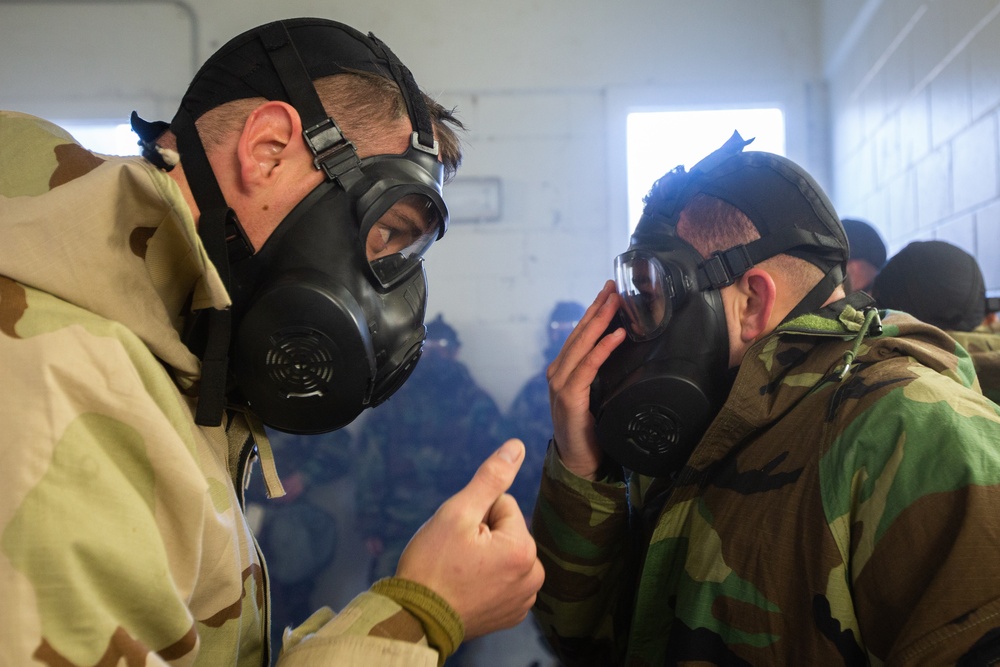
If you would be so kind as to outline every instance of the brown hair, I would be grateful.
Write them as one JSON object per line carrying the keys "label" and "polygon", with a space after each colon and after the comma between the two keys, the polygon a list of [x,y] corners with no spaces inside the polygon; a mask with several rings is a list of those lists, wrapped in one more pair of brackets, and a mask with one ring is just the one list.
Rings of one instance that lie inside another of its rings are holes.
{"label": "brown hair", "polygon": [[[363,155],[368,142],[384,129],[385,124],[406,116],[406,107],[395,81],[367,72],[353,71],[317,79],[314,84],[326,110]],[[209,151],[235,132],[239,132],[251,112],[266,100],[258,97],[238,100],[221,105],[203,114],[195,123],[205,148]],[[445,168],[445,180],[451,180],[462,161],[461,146],[457,131],[465,129],[461,121],[456,118],[453,110],[447,109],[423,93],[433,123],[435,136],[440,148],[440,158]],[[175,138],[168,132],[157,143],[169,148],[175,147]]]}
{"label": "brown hair", "polygon": [[[760,235],[753,223],[742,211],[725,201],[700,192],[692,198],[681,212],[677,227],[679,236],[689,243],[706,259],[717,251],[721,251],[759,239]],[[758,265],[767,270],[780,273],[787,281],[800,300],[824,277],[822,270],[805,260],[785,254],[780,254],[763,261]]]}

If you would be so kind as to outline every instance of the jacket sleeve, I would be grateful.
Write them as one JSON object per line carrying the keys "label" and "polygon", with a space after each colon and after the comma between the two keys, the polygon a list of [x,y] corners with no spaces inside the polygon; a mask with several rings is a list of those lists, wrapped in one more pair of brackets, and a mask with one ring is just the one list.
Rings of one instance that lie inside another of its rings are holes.
{"label": "jacket sleeve", "polygon": [[464,628],[462,620],[446,601],[433,591],[418,583],[395,577],[389,577],[376,582],[370,590],[354,599],[345,610],[334,617],[328,608],[320,609],[300,627],[285,633],[283,650],[279,662],[281,667],[327,664],[388,667],[413,665],[431,667],[442,667],[446,658],[455,652],[464,638]]}
{"label": "jacket sleeve", "polygon": [[621,589],[628,529],[628,511],[625,485],[620,483],[590,482],[574,475],[563,466],[554,448],[550,443],[532,523],[532,528],[546,576],[533,611],[546,637],[564,665],[609,665],[618,663],[613,619]]}
{"label": "jacket sleeve", "polygon": [[1000,527],[1000,407],[942,375],[915,368],[916,378],[879,400],[850,424],[822,462],[828,516],[845,558],[852,587],[858,631],[870,654],[890,665],[927,664],[992,664],[983,658],[1000,659]]}

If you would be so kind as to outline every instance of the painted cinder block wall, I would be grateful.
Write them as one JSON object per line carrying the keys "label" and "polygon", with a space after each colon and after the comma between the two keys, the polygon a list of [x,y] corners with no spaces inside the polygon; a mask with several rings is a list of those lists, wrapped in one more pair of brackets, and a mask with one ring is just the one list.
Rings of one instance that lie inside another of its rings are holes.
{"label": "painted cinder block wall", "polygon": [[823,0],[823,69],[829,88],[831,131],[832,193],[840,214],[867,218],[883,232],[892,254],[913,240],[938,239],[954,243],[976,256],[983,270],[988,290],[1000,290],[1000,139],[997,122],[1000,111],[1000,2],[993,0]]}

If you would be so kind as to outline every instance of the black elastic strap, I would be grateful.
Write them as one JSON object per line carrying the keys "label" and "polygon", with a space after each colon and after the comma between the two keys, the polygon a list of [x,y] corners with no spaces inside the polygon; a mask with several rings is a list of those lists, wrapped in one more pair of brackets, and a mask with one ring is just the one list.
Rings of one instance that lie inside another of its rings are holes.
{"label": "black elastic strap", "polygon": [[345,175],[360,167],[360,160],[352,143],[345,138],[341,130],[334,120],[326,111],[304,64],[283,22],[277,22],[266,27],[261,33],[260,38],[291,104],[299,113],[303,127],[303,136],[313,155],[316,168],[324,171],[328,180],[342,180]]}
{"label": "black elastic strap", "polygon": [[726,287],[754,266],[765,260],[801,247],[824,254],[824,250],[831,255],[842,252],[842,248],[833,237],[798,228],[791,228],[762,237],[749,243],[713,253],[703,264],[699,271],[700,289]]}
{"label": "black elastic strap", "polygon": [[[193,119],[186,109],[181,108],[172,123],[186,178],[199,209],[198,232],[209,259],[213,263],[227,291],[230,285],[229,254],[227,248],[227,226],[238,226],[235,216],[227,205],[204,150]],[[232,317],[230,310],[211,309],[204,314],[208,317],[206,346],[203,354],[198,402],[195,420],[197,424],[207,426],[221,426],[224,411]]]}
{"label": "black elastic strap", "polygon": [[789,313],[780,324],[784,323],[804,314],[818,311],[830,296],[836,287],[844,282],[844,273],[841,264],[836,264]]}
{"label": "black elastic strap", "polygon": [[328,115],[316,91],[312,80],[293,43],[283,22],[276,22],[265,27],[260,34],[261,41],[277,73],[291,104],[300,114],[304,128],[318,124],[327,119]]}
{"label": "black elastic strap", "polygon": [[[202,360],[198,405],[195,420],[197,424],[207,426],[217,426],[221,424],[225,403],[229,363],[229,351],[232,327],[232,312],[229,308],[223,310],[211,309],[205,313],[208,319],[206,344]],[[228,257],[220,262],[216,257],[227,252],[224,235],[217,232],[225,229],[225,217],[219,218],[219,208],[201,214],[199,221],[199,233],[206,251],[218,270],[228,288],[229,282],[228,269]],[[200,232],[206,228],[213,230],[208,233]],[[222,217],[227,214],[222,210]],[[224,273],[221,266],[225,266]]]}
{"label": "black elastic strap", "polygon": [[435,144],[432,122],[425,98],[420,91],[411,72],[395,55],[388,46],[370,32],[369,37],[378,49],[382,51],[383,57],[388,61],[392,75],[400,89],[412,125],[417,135],[418,141],[425,151],[437,155],[438,151]]}

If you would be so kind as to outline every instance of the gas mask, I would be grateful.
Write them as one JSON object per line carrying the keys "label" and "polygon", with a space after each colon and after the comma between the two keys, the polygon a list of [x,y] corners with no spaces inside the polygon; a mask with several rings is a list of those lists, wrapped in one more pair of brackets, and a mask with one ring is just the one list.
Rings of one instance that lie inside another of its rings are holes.
{"label": "gas mask", "polygon": [[652,476],[666,476],[679,469],[725,400],[731,383],[728,371],[728,335],[720,293],[705,279],[702,256],[688,244],[675,236],[663,239],[654,249],[637,243],[615,260],[615,278],[623,302],[613,327],[624,326],[629,336],[603,364],[592,387],[591,398],[599,442],[609,456],[628,469]]}
{"label": "gas mask", "polygon": [[[591,389],[591,411],[595,417],[598,440],[606,455],[626,469],[648,476],[670,477],[680,470],[724,404],[736,373],[729,369],[729,336],[720,292],[762,260],[784,253],[807,260],[823,270],[824,276],[786,317],[785,321],[820,307],[843,278],[848,245],[839,218],[817,184],[800,167],[781,157],[767,153],[742,153],[748,142],[735,133],[726,144],[687,171],[679,166],[654,184],[628,250],[615,260],[615,280],[622,304],[611,331],[622,325],[629,335],[600,368]],[[761,238],[713,253],[708,259],[676,234],[681,211],[699,193],[722,200],[744,213],[758,231]]]}
{"label": "gas mask", "polygon": [[[303,435],[330,431],[348,424],[364,409],[385,401],[408,378],[419,358],[425,332],[426,279],[421,259],[430,245],[445,234],[448,215],[442,196],[444,172],[429,110],[409,71],[380,40],[344,25],[321,19],[296,19],[260,26],[234,39],[209,59],[195,78],[170,126],[176,135],[183,166],[200,211],[199,234],[232,298],[232,309],[203,311],[186,342],[203,360],[197,424],[219,425],[225,403],[245,405],[269,427]],[[325,179],[285,217],[256,254],[222,195],[194,124],[198,116],[226,101],[249,97],[284,100],[293,106],[301,117],[305,141]],[[402,154],[361,158],[322,104],[312,79],[359,69],[393,80],[399,88],[413,130],[409,148]],[[157,161],[152,146],[144,145],[147,158]]]}
{"label": "gas mask", "polygon": [[238,389],[253,411],[270,427],[296,433],[320,433],[348,424],[365,408],[377,406],[399,388],[416,365],[424,338],[426,280],[421,258],[432,242],[443,235],[448,213],[439,191],[443,168],[434,156],[413,147],[401,156],[378,156],[360,160],[359,181],[346,187],[331,181],[323,182],[290,213],[256,254],[231,266],[234,327],[232,367]]}

